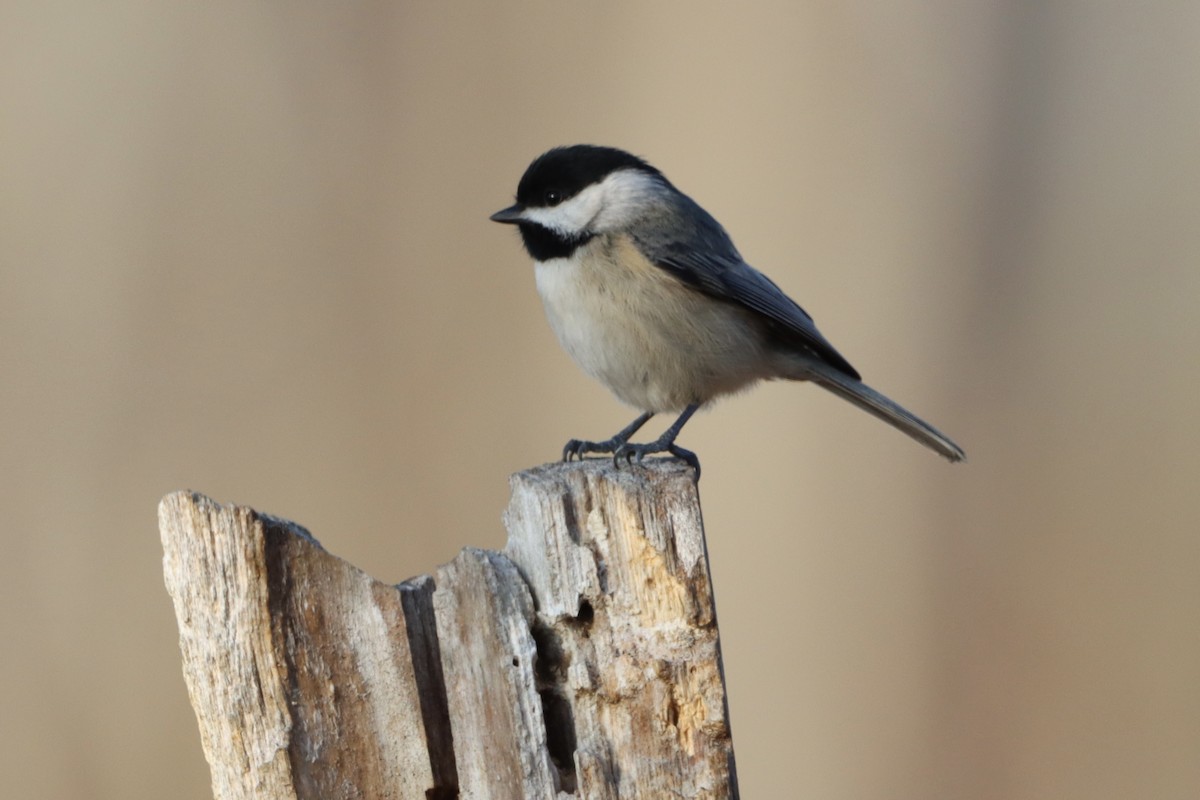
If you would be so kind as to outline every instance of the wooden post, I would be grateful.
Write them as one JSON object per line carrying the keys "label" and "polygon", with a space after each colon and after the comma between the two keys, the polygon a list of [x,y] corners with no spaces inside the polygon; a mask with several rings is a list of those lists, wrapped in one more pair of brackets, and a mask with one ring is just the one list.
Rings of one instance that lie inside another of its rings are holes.
{"label": "wooden post", "polygon": [[641,467],[615,469],[607,459],[547,466],[515,474],[505,521],[510,535],[503,553],[468,548],[435,572],[395,586],[384,584],[325,551],[303,527],[244,508],[223,506],[189,491],[167,495],[159,509],[166,583],[175,605],[186,681],[218,799],[356,798],[521,800],[525,798],[737,798],[737,791],[715,613],[698,498],[689,469],[674,461],[649,461]]}

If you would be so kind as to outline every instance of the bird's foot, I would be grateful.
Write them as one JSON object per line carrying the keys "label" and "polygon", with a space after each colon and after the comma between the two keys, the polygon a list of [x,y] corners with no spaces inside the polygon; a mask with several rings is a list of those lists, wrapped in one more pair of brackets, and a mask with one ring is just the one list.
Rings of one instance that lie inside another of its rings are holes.
{"label": "bird's foot", "polygon": [[626,444],[626,440],[616,437],[597,442],[591,441],[572,439],[567,442],[563,449],[562,461],[569,461],[573,459],[582,460],[586,454],[592,453],[605,454],[615,453],[618,449]]}
{"label": "bird's foot", "polygon": [[624,443],[613,451],[614,466],[619,467],[622,458],[628,466],[635,461],[640,464],[647,455],[659,453],[668,453],[682,460],[693,468],[695,475],[697,482],[700,475],[700,466],[698,458],[695,453],[677,446],[669,441],[660,440],[643,444]]}
{"label": "bird's foot", "polygon": [[588,453],[612,454],[615,468],[620,468],[620,460],[624,458],[627,465],[633,463],[634,458],[640,464],[646,455],[665,452],[679,458],[693,468],[697,482],[700,474],[700,463],[695,453],[676,446],[673,442],[682,427],[698,408],[699,404],[688,405],[676,421],[655,441],[644,444],[632,444],[628,441],[655,413],[648,411],[643,413],[628,426],[610,439],[598,442],[571,439],[563,448],[563,460],[582,459]]}
{"label": "bird's foot", "polygon": [[573,458],[582,460],[585,454],[592,453],[599,453],[604,454],[615,453],[620,447],[624,446],[631,436],[635,433],[653,416],[653,412],[644,412],[635,420],[611,438],[598,442],[572,439],[563,447],[563,461],[569,461]]}

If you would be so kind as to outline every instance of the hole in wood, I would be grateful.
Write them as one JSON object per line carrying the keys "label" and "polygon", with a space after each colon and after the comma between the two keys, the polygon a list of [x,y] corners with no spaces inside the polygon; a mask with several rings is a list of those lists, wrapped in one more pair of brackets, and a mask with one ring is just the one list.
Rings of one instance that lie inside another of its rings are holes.
{"label": "hole in wood", "polygon": [[535,680],[541,702],[545,727],[548,753],[557,771],[558,789],[569,794],[575,793],[577,784],[574,757],[577,742],[573,710],[566,694],[565,683],[569,659],[556,632],[544,623],[535,622],[532,629],[536,650],[534,670]]}
{"label": "hole in wood", "polygon": [[539,690],[547,736],[547,746],[551,760],[557,770],[559,779],[558,790],[571,794],[575,793],[577,780],[574,763],[574,754],[576,746],[574,718],[569,702],[553,689]]}
{"label": "hole in wood", "polygon": [[584,626],[590,626],[594,620],[594,608],[588,599],[580,597],[578,609],[575,619]]}

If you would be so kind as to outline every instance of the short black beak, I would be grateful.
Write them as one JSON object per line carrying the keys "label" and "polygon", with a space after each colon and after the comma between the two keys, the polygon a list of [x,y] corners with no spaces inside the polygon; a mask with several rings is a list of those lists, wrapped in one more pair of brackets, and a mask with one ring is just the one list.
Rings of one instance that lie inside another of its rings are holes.
{"label": "short black beak", "polygon": [[523,213],[525,209],[521,203],[516,204],[497,212],[490,216],[490,220],[500,223],[513,224],[521,222]]}

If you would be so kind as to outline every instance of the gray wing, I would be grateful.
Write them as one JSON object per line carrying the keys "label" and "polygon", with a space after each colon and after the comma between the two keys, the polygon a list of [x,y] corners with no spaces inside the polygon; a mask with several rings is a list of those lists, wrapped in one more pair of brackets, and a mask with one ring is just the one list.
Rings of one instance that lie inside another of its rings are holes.
{"label": "gray wing", "polygon": [[717,299],[736,304],[762,315],[770,331],[785,345],[808,352],[839,371],[857,379],[859,374],[818,331],[810,315],[762,273],[745,263],[725,230],[695,202],[680,194],[680,208],[663,208],[663,215],[634,228],[630,233],[642,252],[657,266],[669,272],[684,283]]}

